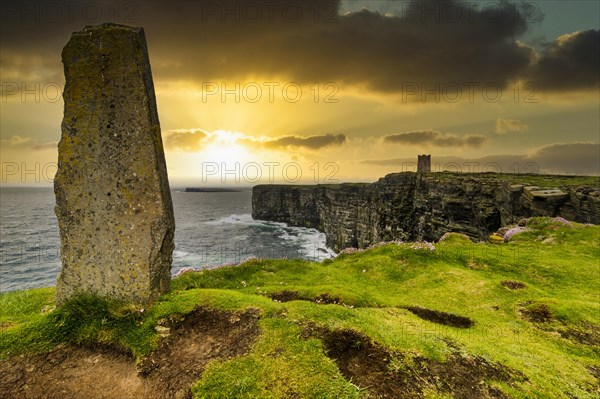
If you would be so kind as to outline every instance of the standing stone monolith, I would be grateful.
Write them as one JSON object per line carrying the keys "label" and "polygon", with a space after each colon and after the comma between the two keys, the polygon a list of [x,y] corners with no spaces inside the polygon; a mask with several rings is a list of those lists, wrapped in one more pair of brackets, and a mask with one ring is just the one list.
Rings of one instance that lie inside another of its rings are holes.
{"label": "standing stone monolith", "polygon": [[59,305],[80,292],[145,304],[170,289],[172,253],[174,248],[174,217],[147,46],[143,29],[112,24],[89,27],[74,33],[62,52],[66,83],[64,90],[64,115],[61,140],[58,146],[58,170],[55,178],[56,212],[60,228],[62,268],[57,281],[56,300]]}

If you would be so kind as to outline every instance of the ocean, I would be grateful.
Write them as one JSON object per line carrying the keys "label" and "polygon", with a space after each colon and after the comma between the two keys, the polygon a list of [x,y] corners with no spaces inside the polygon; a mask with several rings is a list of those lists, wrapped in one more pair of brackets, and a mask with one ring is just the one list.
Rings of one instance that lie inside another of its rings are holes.
{"label": "ocean", "polygon": [[[172,193],[176,227],[175,236],[176,247],[173,256],[172,275],[185,267],[210,268],[225,264],[237,263],[249,257],[268,258],[298,258],[319,261],[336,255],[326,247],[324,234],[314,229],[289,226],[283,223],[253,220],[251,216],[251,189],[243,189],[238,192],[188,193],[174,189]],[[60,269],[60,244],[58,224],[54,212],[55,199],[52,188],[27,188],[5,187],[0,189],[0,292],[54,285]]]}

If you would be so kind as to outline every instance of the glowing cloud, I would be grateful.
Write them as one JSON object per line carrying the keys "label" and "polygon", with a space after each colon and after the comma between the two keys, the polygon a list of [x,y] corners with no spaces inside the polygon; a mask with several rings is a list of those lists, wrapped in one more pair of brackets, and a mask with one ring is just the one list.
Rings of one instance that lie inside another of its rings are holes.
{"label": "glowing cloud", "polygon": [[511,132],[522,132],[528,130],[528,125],[518,120],[506,119],[502,119],[500,118],[496,120],[495,132],[500,135],[505,135]]}

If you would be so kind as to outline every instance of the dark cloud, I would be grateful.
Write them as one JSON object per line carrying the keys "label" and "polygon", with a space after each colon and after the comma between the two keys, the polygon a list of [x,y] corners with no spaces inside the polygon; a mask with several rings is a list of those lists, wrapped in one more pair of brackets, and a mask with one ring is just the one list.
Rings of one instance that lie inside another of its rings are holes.
{"label": "dark cloud", "polygon": [[[21,60],[36,56],[49,59],[38,64],[50,66],[42,71],[52,79],[61,74],[60,53],[71,33],[87,25],[110,21],[143,26],[147,36],[154,75],[157,80],[192,80],[198,82],[244,79],[251,77],[280,78],[300,83],[335,82],[341,87],[355,85],[379,92],[400,93],[417,85],[419,91],[433,90],[453,96],[453,91],[480,87],[490,83],[503,87],[509,82],[519,79],[539,80],[541,89],[560,89],[596,87],[598,83],[598,30],[586,31],[558,40],[542,53],[539,62],[535,64],[535,49],[516,40],[527,30],[531,15],[523,15],[523,7],[507,1],[475,7],[475,3],[456,0],[421,0],[405,3],[403,15],[384,15],[369,10],[339,15],[340,0],[302,0],[218,1],[214,0],[136,1],[109,1],[56,2],[31,1],[23,2],[3,2],[0,29],[3,65],[18,65]],[[54,14],[49,3],[58,9]]]}
{"label": "dark cloud", "polygon": [[193,130],[191,131],[168,131],[163,133],[163,137],[166,148],[172,150],[179,150],[192,152],[201,150],[203,142],[208,136],[206,133],[200,130]]}
{"label": "dark cloud", "polygon": [[578,142],[575,143],[559,143],[547,145],[534,150],[529,153],[527,158],[534,161],[539,164],[540,168],[561,171],[566,171],[575,170],[579,173],[583,173],[600,175],[600,143]]}
{"label": "dark cloud", "polygon": [[475,135],[459,136],[454,134],[441,132],[433,130],[424,130],[420,131],[408,132],[385,136],[382,140],[387,143],[392,143],[414,145],[424,145],[440,147],[462,147],[466,146],[473,147],[479,147],[488,139],[482,135]]}
{"label": "dark cloud", "polygon": [[536,65],[532,67],[529,77],[543,90],[562,90],[600,88],[600,30],[587,30],[561,36],[554,41],[541,53],[540,58]]}
{"label": "dark cloud", "polygon": [[[433,171],[439,171],[448,170],[466,172],[497,172],[513,174],[518,173],[546,173],[584,175],[593,175],[598,176],[600,172],[600,143],[556,143],[534,149],[527,154],[515,155],[495,155],[471,158],[452,156],[437,156],[434,152],[431,159]],[[396,171],[416,171],[416,154],[414,158],[371,159],[358,161],[362,164],[391,168]]]}
{"label": "dark cloud", "polygon": [[317,135],[305,137],[293,136],[285,136],[275,139],[264,141],[263,140],[262,145],[267,148],[274,149],[291,147],[311,149],[319,149],[331,146],[338,146],[343,145],[346,141],[346,136],[342,134],[335,135],[327,134],[325,135]]}
{"label": "dark cloud", "polygon": [[[186,76],[193,79],[243,78],[247,76],[282,76],[301,83],[334,81],[340,85],[363,85],[373,90],[383,92],[402,92],[408,84],[444,85],[450,82],[458,84],[469,83],[486,84],[490,82],[503,86],[527,67],[533,55],[532,49],[518,44],[513,40],[527,29],[524,18],[519,18],[517,9],[507,3],[497,6],[497,17],[493,22],[481,11],[474,9],[469,3],[428,1],[429,6],[452,3],[463,17],[456,20],[450,20],[442,16],[425,18],[418,12],[401,16],[387,16],[366,10],[341,16],[329,21],[325,12],[315,13],[314,7],[300,2],[283,2],[281,9],[287,9],[286,4],[303,4],[301,13],[304,18],[294,24],[281,18],[270,24],[265,18],[255,24],[245,20],[223,24],[223,19],[211,18],[204,24],[186,23],[179,18],[178,25],[166,32],[160,30],[161,40],[153,46],[154,34],[147,30],[153,50],[161,59],[180,59],[177,68],[172,65],[155,68],[158,77],[177,77]],[[337,10],[339,2],[316,2],[318,10],[327,4]],[[181,46],[189,47],[182,60]],[[264,2],[263,6],[266,10],[272,2]]]}

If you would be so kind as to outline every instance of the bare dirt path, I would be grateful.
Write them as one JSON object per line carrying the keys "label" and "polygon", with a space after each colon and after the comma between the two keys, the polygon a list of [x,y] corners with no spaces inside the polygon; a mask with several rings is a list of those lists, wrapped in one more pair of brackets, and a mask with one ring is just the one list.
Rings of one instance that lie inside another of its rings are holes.
{"label": "bare dirt path", "polygon": [[171,335],[163,340],[159,348],[136,367],[133,356],[107,348],[89,348],[63,345],[46,354],[17,356],[0,363],[0,399],[162,399],[169,398],[180,399],[191,398],[190,385],[200,378],[208,361],[215,359],[223,360],[246,354],[258,335],[258,312],[230,313],[201,308],[190,314],[182,321],[171,327]]}

